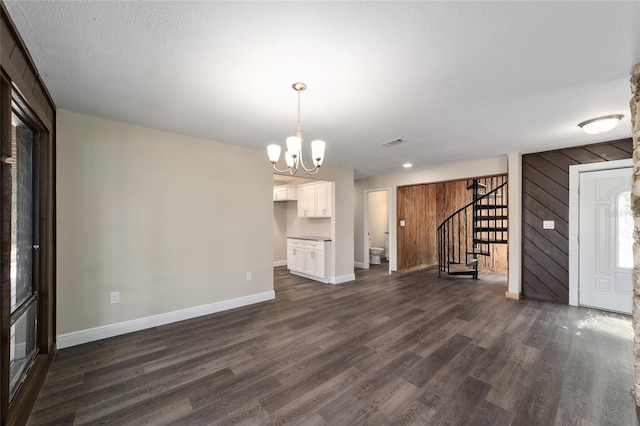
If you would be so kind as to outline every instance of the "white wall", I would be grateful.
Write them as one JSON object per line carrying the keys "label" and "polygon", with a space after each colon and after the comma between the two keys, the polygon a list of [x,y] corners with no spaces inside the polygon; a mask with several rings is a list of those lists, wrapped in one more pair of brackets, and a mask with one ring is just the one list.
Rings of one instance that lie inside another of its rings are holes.
{"label": "white wall", "polygon": [[[354,242],[353,238],[354,230],[353,214],[354,210],[354,174],[353,169],[333,166],[325,163],[316,178],[320,180],[334,181],[334,202],[332,208],[331,235],[334,254],[330,267],[330,277],[338,283],[349,281],[355,279],[354,270]],[[326,153],[329,157],[329,147]]]}
{"label": "white wall", "polygon": [[[461,163],[449,164],[418,170],[389,175],[385,175],[356,180],[354,186],[355,205],[354,210],[354,259],[356,263],[364,263],[364,198],[366,190],[385,188],[391,188],[389,199],[393,223],[395,223],[395,213],[397,208],[395,195],[397,186],[438,182],[505,173],[507,172],[507,156],[501,156]],[[395,229],[390,229],[390,253],[395,251]],[[390,268],[396,270],[395,260],[396,256],[392,254]]]}
{"label": "white wall", "polygon": [[[273,232],[272,171],[264,152],[59,110],[57,125],[57,335],[129,321],[229,300],[247,300],[247,296],[273,293]],[[120,291],[120,304],[109,305],[110,291]],[[246,282],[246,272],[253,272],[253,281]]]}
{"label": "white wall", "polygon": [[298,204],[294,201],[289,201],[285,202],[279,201],[281,202],[273,202],[273,256],[274,264],[279,263],[286,262],[287,254],[286,240],[287,234],[287,209],[288,205],[293,205],[294,207]]}

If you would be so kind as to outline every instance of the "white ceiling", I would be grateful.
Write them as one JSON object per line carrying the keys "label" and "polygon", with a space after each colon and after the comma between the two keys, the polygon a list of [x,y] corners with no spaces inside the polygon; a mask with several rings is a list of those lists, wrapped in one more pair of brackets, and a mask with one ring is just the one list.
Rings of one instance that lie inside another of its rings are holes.
{"label": "white ceiling", "polygon": [[[629,103],[629,78],[635,64],[640,62],[640,2],[221,2],[191,1],[169,2],[115,2],[4,1],[58,107],[64,109],[260,149],[295,132],[297,95],[290,86],[295,81],[304,81],[309,87],[302,95],[302,126],[306,141],[319,138],[327,140],[327,163],[355,168],[357,178],[403,171],[402,162],[413,162],[414,168],[498,155],[517,150],[524,153],[630,137]],[[576,124],[587,119],[616,112],[626,115],[618,128],[604,135],[588,136]],[[409,142],[391,149],[379,145],[400,138]]]}

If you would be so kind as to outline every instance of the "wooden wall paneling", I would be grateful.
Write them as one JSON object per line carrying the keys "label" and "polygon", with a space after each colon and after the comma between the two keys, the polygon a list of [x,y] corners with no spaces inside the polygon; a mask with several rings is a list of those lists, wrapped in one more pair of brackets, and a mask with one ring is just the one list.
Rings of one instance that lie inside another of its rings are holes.
{"label": "wooden wall paneling", "polygon": [[438,226],[440,224],[450,215],[460,208],[472,201],[472,195],[470,191],[466,189],[467,184],[465,180],[459,180],[457,181],[452,181],[442,182],[435,184],[437,208],[437,216],[436,221]]}
{"label": "wooden wall paneling", "polygon": [[404,187],[397,187],[396,192],[396,247],[397,265],[397,269],[401,270],[405,269],[406,260],[406,256],[404,248],[404,242],[405,238],[404,231],[400,225],[400,221],[405,219],[405,207],[406,199]]}
{"label": "wooden wall paneling", "polygon": [[421,185],[416,185],[410,188],[411,192],[410,191],[411,196],[410,211],[408,215],[407,222],[408,227],[404,230],[410,232],[409,237],[412,252],[410,253],[411,265],[420,266],[421,244],[421,229],[423,225],[423,218],[421,212],[424,201],[423,196],[423,189]]}
{"label": "wooden wall paneling", "polygon": [[[403,219],[407,222],[404,228],[397,225],[398,233],[398,270],[402,271],[424,266],[437,264],[437,227],[451,214],[472,201],[472,192],[467,189],[468,181],[466,180],[449,181],[427,184],[398,187],[397,196],[397,206],[398,222]],[[507,270],[507,245],[491,245],[491,257],[480,257],[481,269]],[[502,183],[503,176],[480,178],[481,183],[485,181],[490,190]],[[469,233],[468,238],[473,238]]]}
{"label": "wooden wall paneling", "polygon": [[601,157],[589,150],[584,147],[577,147],[563,150],[563,154],[569,157],[574,160],[580,164],[594,163],[598,162],[607,161],[605,158]]}
{"label": "wooden wall paneling", "polygon": [[[568,188],[559,183],[549,176],[549,170],[541,169],[537,169],[528,159],[523,166],[523,175],[527,176],[528,180],[535,182],[537,186],[541,188],[547,193],[568,207],[569,197]],[[568,181],[568,175],[566,180]],[[566,174],[568,174],[568,169]]]}
{"label": "wooden wall paneling", "polygon": [[590,152],[598,156],[607,161],[609,161],[621,159],[628,158],[629,152],[613,144],[596,144],[585,148]]}
{"label": "wooden wall paneling", "polygon": [[419,185],[415,187],[417,204],[415,206],[415,217],[416,225],[415,230],[416,240],[416,254],[415,263],[419,267],[425,264],[427,252],[427,235],[428,235],[426,223],[427,223],[427,210],[426,187],[425,185]]}
{"label": "wooden wall paneling", "polygon": [[[523,297],[568,304],[568,229],[569,169],[571,165],[632,158],[632,139],[620,140],[590,145],[523,155]],[[555,220],[555,230],[542,230],[542,220]]]}
{"label": "wooden wall paneling", "polygon": [[[397,206],[398,222],[397,226],[398,244],[398,270],[406,270],[437,263],[437,246],[435,216],[435,189],[433,185],[424,184],[399,187],[397,193]],[[405,221],[404,228],[399,225],[400,219]]]}
{"label": "wooden wall paneling", "polygon": [[439,225],[436,220],[436,186],[433,184],[424,185],[425,192],[424,194],[426,205],[426,213],[425,222],[426,226],[424,227],[425,233],[424,244],[425,242],[423,262],[426,265],[432,265],[437,264],[438,259],[437,242],[437,226]]}
{"label": "wooden wall paneling", "polygon": [[563,171],[568,170],[571,165],[581,164],[575,160],[571,158],[566,155],[564,155],[562,151],[548,151],[545,152],[534,154],[554,165]]}
{"label": "wooden wall paneling", "polygon": [[633,143],[629,144],[628,140],[624,140],[614,141],[610,143],[612,145],[627,153],[629,156],[625,158],[631,158],[633,155]]}
{"label": "wooden wall paneling", "polygon": [[[415,250],[412,244],[415,240],[412,241],[412,233],[408,228],[413,222],[410,216],[412,209],[411,203],[413,202],[411,187],[397,187],[397,194],[397,256],[398,270],[405,270],[412,264],[413,260],[411,257]],[[399,225],[403,220],[406,226]]]}

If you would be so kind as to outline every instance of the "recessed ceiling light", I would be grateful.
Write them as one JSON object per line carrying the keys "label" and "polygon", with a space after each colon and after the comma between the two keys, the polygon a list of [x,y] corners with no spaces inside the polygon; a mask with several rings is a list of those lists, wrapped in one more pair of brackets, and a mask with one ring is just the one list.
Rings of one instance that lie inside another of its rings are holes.
{"label": "recessed ceiling light", "polygon": [[611,130],[616,127],[619,122],[624,116],[620,114],[616,114],[612,115],[609,115],[588,120],[577,125],[587,133],[590,134],[598,134],[606,132]]}
{"label": "recessed ceiling light", "polygon": [[412,164],[410,163],[404,163],[403,166],[405,168],[411,168],[412,166]]}

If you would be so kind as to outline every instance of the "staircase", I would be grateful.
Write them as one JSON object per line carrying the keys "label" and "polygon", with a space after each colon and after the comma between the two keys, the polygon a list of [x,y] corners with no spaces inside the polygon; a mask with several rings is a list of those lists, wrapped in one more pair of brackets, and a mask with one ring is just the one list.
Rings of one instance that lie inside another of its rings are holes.
{"label": "staircase", "polygon": [[[472,201],[452,214],[439,225],[437,230],[439,278],[443,271],[450,275],[469,275],[474,279],[478,279],[478,266],[479,256],[491,256],[491,244],[506,244],[508,240],[508,213],[506,199],[506,175],[495,178],[483,179],[476,179],[469,181],[467,189],[472,191]],[[493,187],[487,193],[487,183]]]}

